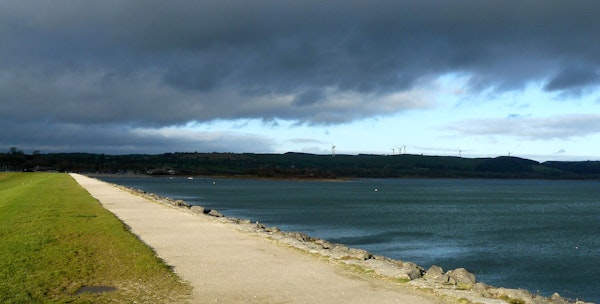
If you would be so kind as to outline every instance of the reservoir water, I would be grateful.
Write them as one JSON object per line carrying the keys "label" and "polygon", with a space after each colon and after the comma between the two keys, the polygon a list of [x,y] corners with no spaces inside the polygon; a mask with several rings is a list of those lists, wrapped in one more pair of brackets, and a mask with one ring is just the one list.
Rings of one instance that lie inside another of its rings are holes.
{"label": "reservoir water", "polygon": [[565,297],[600,303],[600,182],[592,181],[486,180],[468,179],[360,179],[341,182],[199,178],[189,179],[181,177],[170,178],[102,177],[106,181],[131,187],[218,210],[227,216],[257,221],[289,231],[300,231],[312,236],[358,248],[399,260],[414,262],[426,269],[433,265],[441,266],[445,270],[463,267],[477,275],[477,280],[498,287],[521,288],[547,296],[556,291]]}

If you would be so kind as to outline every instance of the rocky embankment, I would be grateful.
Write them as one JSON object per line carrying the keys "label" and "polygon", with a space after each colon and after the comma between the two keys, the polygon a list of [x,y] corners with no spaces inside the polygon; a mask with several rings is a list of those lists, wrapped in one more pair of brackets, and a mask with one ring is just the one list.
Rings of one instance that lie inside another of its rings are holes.
{"label": "rocky embankment", "polygon": [[193,206],[182,200],[176,200],[139,190],[114,185],[157,202],[169,205],[200,216],[206,216],[223,223],[227,223],[238,230],[270,239],[274,241],[341,264],[350,265],[364,272],[373,274],[400,282],[405,282],[417,288],[430,291],[441,296],[450,297],[462,303],[468,303],[501,304],[505,303],[542,304],[565,304],[569,303],[588,304],[587,302],[563,298],[555,292],[550,298],[535,294],[523,289],[511,289],[491,286],[476,280],[476,276],[463,268],[445,271],[439,266],[432,266],[427,270],[411,262],[406,262],[372,254],[362,249],[350,248],[340,244],[331,243],[325,240],[314,238],[302,233],[282,231],[276,227],[269,227],[261,223],[247,220],[226,217],[217,211],[198,206]]}

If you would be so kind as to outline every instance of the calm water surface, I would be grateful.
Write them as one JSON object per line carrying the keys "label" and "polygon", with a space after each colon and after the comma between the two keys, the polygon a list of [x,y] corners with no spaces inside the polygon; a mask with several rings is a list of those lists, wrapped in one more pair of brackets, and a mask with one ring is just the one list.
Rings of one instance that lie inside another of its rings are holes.
{"label": "calm water surface", "polygon": [[261,180],[198,178],[191,180],[184,178],[119,178],[102,178],[107,181],[141,189],[220,211],[227,216],[259,221],[289,231],[300,231],[312,236],[362,249],[391,258],[414,262],[427,269],[430,265],[438,265],[447,270],[463,267],[476,274],[478,280],[491,285],[514,288],[524,288],[547,296],[554,292],[573,299],[577,298],[600,303],[600,182],[584,181],[478,180],[448,179],[363,179],[340,182]]}

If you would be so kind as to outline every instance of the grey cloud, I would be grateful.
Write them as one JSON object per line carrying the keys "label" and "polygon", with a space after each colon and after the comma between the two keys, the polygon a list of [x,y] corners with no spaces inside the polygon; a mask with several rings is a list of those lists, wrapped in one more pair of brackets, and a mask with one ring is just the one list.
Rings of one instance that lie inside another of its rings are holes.
{"label": "grey cloud", "polygon": [[296,96],[292,102],[293,105],[302,107],[300,106],[312,105],[319,102],[320,101],[325,97],[323,92],[319,90],[309,90],[304,92],[303,92]]}
{"label": "grey cloud", "polygon": [[296,144],[327,144],[327,143],[321,140],[317,140],[309,138],[292,138],[294,139],[290,139],[289,141]]}
{"label": "grey cloud", "polygon": [[573,89],[590,86],[595,86],[599,85],[600,75],[596,70],[597,67],[592,66],[590,67],[569,67],[562,70],[556,75],[546,84],[545,89],[549,91],[559,91]]}
{"label": "grey cloud", "polygon": [[146,153],[163,153],[176,151],[231,152],[269,152],[273,150],[273,142],[269,139],[256,134],[209,132],[193,132],[189,134],[148,129],[139,129],[134,127],[111,124],[95,125],[63,124],[55,124],[49,125],[44,122],[22,124],[3,120],[0,124],[0,151],[7,151],[11,147],[16,147],[28,153],[38,149],[43,153],[93,151],[97,153],[115,154]]}
{"label": "grey cloud", "polygon": [[579,115],[567,115],[542,118],[528,118],[484,119],[476,119],[450,125],[444,127],[445,130],[450,130],[458,134],[464,135],[493,136],[512,136],[523,139],[530,140],[553,139],[567,139],[600,133],[600,115],[590,114],[581,114]]}

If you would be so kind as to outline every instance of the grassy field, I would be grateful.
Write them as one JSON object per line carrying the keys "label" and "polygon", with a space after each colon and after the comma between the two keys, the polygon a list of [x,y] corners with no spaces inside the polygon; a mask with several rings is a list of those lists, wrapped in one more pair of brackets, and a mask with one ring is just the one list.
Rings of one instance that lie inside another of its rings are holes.
{"label": "grassy field", "polygon": [[106,210],[67,174],[51,173],[0,173],[0,303],[161,303],[184,302],[189,298],[191,287],[182,281],[157,257],[151,249],[139,240],[112,214]]}

